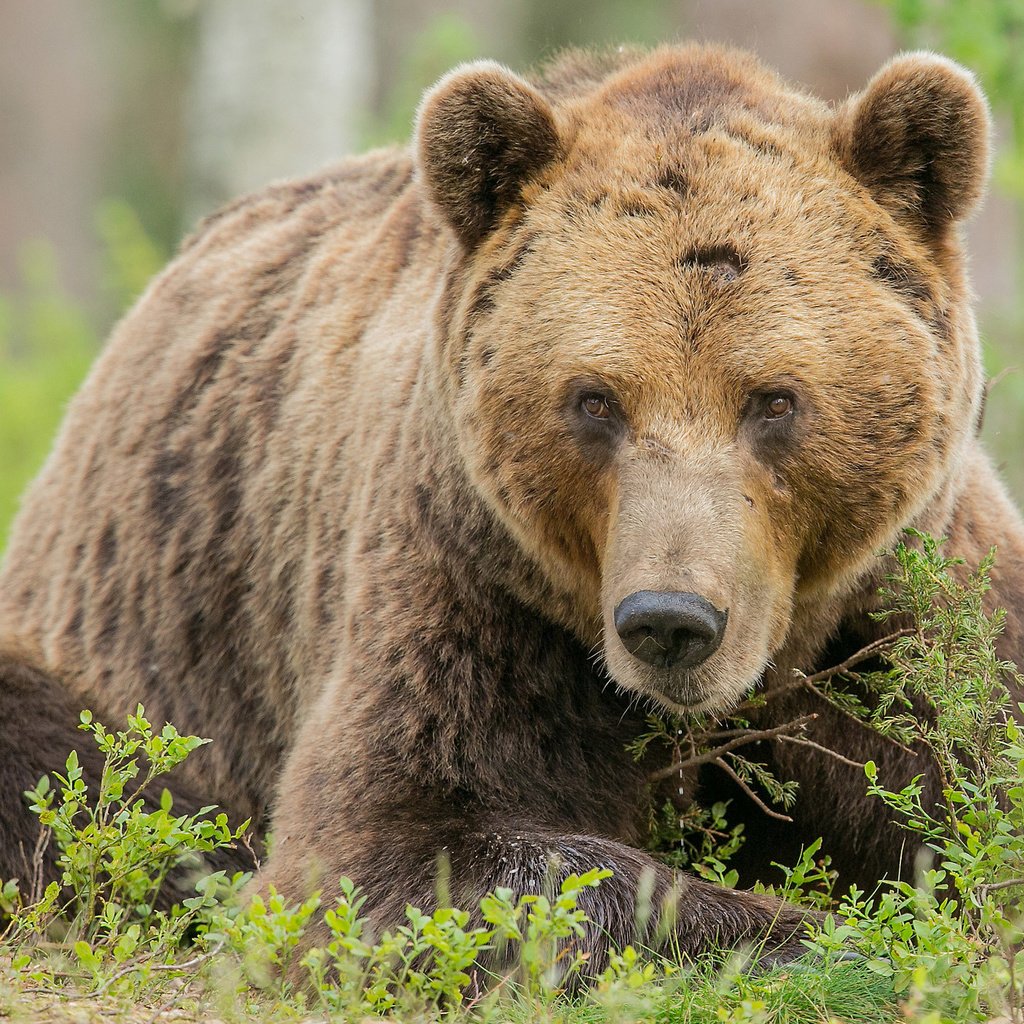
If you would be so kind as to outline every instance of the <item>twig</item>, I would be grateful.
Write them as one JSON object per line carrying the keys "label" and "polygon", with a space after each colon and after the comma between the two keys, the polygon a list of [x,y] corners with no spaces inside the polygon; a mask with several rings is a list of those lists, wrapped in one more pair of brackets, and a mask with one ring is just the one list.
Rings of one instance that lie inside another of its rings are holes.
{"label": "twig", "polygon": [[254,866],[254,870],[257,874],[261,871],[262,865],[261,859],[254,847],[252,841],[252,834],[247,831],[238,840],[241,844],[249,853],[252,859]]}
{"label": "twig", "polygon": [[49,827],[43,827],[38,834],[33,852],[31,863],[32,877],[30,891],[30,903],[34,904],[41,901],[44,890],[44,856],[51,839],[52,831]]}
{"label": "twig", "polygon": [[223,942],[213,949],[180,964],[159,964],[147,965],[143,963],[131,964],[123,968],[107,979],[95,990],[82,996],[88,999],[97,998],[102,995],[117,981],[136,971],[147,970],[153,972],[186,971],[211,959],[220,953],[223,947]]}
{"label": "twig", "polygon": [[842,662],[831,668],[808,675],[802,675],[802,680],[805,685],[812,685],[816,683],[826,681],[836,675],[840,675],[856,665],[875,655],[880,650],[890,645],[899,639],[916,633],[916,629],[907,627],[871,642]]}
{"label": "twig", "polygon": [[[798,676],[794,680],[760,692],[756,698],[746,700],[735,708],[731,715],[741,714],[747,710],[757,710],[769,701],[801,689],[815,689],[815,684],[826,681],[845,672],[876,654],[896,641],[915,632],[913,628],[905,628],[873,641],[842,662],[830,668],[809,675],[793,670]],[[819,691],[814,691],[827,700],[826,696]],[[849,715],[843,708],[837,709]],[[850,716],[859,722],[856,716]]]}
{"label": "twig", "polygon": [[677,775],[681,770],[709,763],[715,763],[718,758],[741,746],[762,740],[771,739],[793,730],[799,729],[817,717],[814,713],[799,717],[791,722],[770,729],[760,730],[735,730],[737,734],[734,739],[711,750],[680,761],[651,773],[648,777],[649,782],[659,782]]}
{"label": "twig", "polygon": [[154,1013],[145,1024],[158,1024],[159,1019],[174,1008],[179,1001],[179,997],[176,995],[156,1009]]}
{"label": "twig", "polygon": [[1014,887],[1024,887],[1024,878],[1015,878],[993,883],[981,883],[976,887],[986,893]]}
{"label": "twig", "polygon": [[472,974],[472,981],[476,994],[464,1005],[463,1010],[467,1017],[485,995],[491,995],[497,992],[503,987],[512,979],[514,972],[509,972],[503,975],[498,983],[489,989],[481,989],[477,971],[474,967]]}
{"label": "twig", "polygon": [[1013,373],[1019,372],[1019,367],[1010,365],[1004,368],[992,377],[988,378],[985,383],[983,389],[981,408],[979,412],[978,421],[975,428],[976,434],[980,432],[984,424],[988,398],[992,391],[1002,380],[1006,376]]}
{"label": "twig", "polygon": [[741,789],[759,808],[766,815],[777,820],[791,823],[793,819],[789,816],[778,812],[768,806],[732,768],[723,758],[716,758],[713,763],[726,772]]}
{"label": "twig", "polygon": [[809,739],[805,737],[782,734],[778,737],[781,741],[788,742],[809,747],[817,750],[830,756],[839,762],[858,769],[864,769],[865,763],[848,758],[832,749]]}

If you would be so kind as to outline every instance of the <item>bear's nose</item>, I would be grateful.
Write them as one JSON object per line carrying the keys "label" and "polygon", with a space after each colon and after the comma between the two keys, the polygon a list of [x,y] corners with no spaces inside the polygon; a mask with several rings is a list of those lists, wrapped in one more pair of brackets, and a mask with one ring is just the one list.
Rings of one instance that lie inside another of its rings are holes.
{"label": "bear's nose", "polygon": [[624,598],[614,611],[614,625],[624,646],[633,656],[657,668],[691,668],[705,661],[719,646],[725,631],[728,612],[718,610],[708,601],[696,593],[678,592],[637,591]]}

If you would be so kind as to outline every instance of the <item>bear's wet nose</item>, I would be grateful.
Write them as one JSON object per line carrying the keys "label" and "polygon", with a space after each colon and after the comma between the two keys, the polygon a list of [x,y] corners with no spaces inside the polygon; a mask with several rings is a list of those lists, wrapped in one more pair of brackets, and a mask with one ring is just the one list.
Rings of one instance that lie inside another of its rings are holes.
{"label": "bear's wet nose", "polygon": [[678,592],[637,591],[624,598],[614,611],[614,625],[625,648],[638,659],[657,668],[690,668],[702,663],[718,648],[725,631],[728,613],[717,609],[708,601],[696,593]]}

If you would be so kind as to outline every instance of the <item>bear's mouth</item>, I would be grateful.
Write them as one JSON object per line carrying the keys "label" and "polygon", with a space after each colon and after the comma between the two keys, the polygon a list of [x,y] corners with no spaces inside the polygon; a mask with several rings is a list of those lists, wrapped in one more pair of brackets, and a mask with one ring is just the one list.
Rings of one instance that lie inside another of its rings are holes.
{"label": "bear's mouth", "polygon": [[721,705],[713,700],[712,695],[702,686],[683,681],[674,687],[671,697],[661,690],[653,688],[646,692],[666,711],[675,716],[689,716],[706,711],[721,710]]}
{"label": "bear's mouth", "polygon": [[678,662],[668,667],[660,667],[631,656],[630,652],[615,635],[606,640],[604,655],[606,669],[618,687],[643,697],[666,714],[685,717],[703,714],[717,715],[726,714],[738,703],[762,675],[765,659],[751,659],[750,664],[735,664],[735,641],[729,645],[730,651],[717,651],[718,656],[689,668]]}

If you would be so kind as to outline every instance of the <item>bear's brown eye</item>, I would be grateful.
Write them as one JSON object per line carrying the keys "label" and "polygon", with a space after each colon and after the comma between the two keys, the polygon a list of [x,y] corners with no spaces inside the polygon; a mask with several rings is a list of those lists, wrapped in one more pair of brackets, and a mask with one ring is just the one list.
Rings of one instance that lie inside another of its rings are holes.
{"label": "bear's brown eye", "polygon": [[628,424],[622,404],[617,396],[602,380],[588,376],[569,381],[562,408],[569,429],[585,455],[595,464],[604,465],[628,431]]}
{"label": "bear's brown eye", "polygon": [[778,394],[777,395],[769,396],[765,406],[765,412],[766,418],[773,419],[779,419],[791,413],[793,409],[793,401],[788,395]]}
{"label": "bear's brown eye", "polygon": [[581,400],[581,408],[587,415],[593,418],[602,420],[610,418],[611,412],[607,399],[599,395],[586,395]]}

